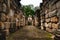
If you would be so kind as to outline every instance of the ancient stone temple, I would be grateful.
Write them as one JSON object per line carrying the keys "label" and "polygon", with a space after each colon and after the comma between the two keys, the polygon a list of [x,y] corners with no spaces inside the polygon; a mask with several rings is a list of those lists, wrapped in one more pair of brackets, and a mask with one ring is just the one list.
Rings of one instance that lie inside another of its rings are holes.
{"label": "ancient stone temple", "polygon": [[[6,30],[6,35],[10,35],[9,34],[14,32],[19,29],[20,29],[21,26],[25,26],[25,16],[24,16],[22,11],[21,9],[21,5],[20,1],[22,0],[0,0],[0,24],[1,30],[2,28],[5,32]],[[21,20],[22,20],[22,21],[21,22]]]}
{"label": "ancient stone temple", "polygon": [[60,24],[60,20],[59,22],[60,18],[59,16],[60,14],[60,9],[59,11],[60,8],[59,3],[60,5],[60,1],[58,0],[43,0],[43,3],[41,3],[40,9],[41,11],[40,12],[41,16],[40,14],[41,18],[41,29],[42,27],[45,31],[46,30],[50,32],[54,31],[58,29]]}

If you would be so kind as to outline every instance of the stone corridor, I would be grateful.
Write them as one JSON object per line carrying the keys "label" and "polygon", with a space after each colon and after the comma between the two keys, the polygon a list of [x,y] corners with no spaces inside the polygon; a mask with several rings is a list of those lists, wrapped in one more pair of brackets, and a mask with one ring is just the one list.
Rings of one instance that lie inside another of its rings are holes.
{"label": "stone corridor", "polygon": [[8,40],[53,40],[53,36],[55,36],[43,30],[41,30],[37,28],[34,26],[28,25],[30,26],[26,26],[22,28],[18,31],[10,35],[7,39]]}

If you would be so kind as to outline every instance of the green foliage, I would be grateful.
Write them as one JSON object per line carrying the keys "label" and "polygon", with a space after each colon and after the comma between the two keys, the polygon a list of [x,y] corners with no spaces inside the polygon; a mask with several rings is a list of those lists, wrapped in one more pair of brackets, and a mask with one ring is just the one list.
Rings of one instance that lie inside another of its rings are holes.
{"label": "green foliage", "polygon": [[27,6],[23,6],[22,8],[25,14],[25,16],[29,17],[27,16],[31,15],[33,16],[34,15],[34,11],[30,5],[25,5]]}

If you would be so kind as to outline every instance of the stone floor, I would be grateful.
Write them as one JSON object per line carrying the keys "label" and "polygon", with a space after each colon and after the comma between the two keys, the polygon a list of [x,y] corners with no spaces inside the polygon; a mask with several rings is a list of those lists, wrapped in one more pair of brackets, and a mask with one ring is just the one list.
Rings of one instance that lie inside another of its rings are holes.
{"label": "stone floor", "polygon": [[7,39],[8,40],[53,40],[53,35],[45,31],[39,29],[34,26],[29,25],[31,26],[26,26],[22,28],[18,31],[10,35]]}

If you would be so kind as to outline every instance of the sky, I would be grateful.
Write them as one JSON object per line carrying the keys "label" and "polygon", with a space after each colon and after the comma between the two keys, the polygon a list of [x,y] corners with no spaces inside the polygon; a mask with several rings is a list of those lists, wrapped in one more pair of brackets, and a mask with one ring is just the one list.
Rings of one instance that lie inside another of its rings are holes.
{"label": "sky", "polygon": [[42,1],[43,0],[21,0],[21,4],[23,5],[27,5],[32,4],[35,6],[33,7],[39,6]]}

